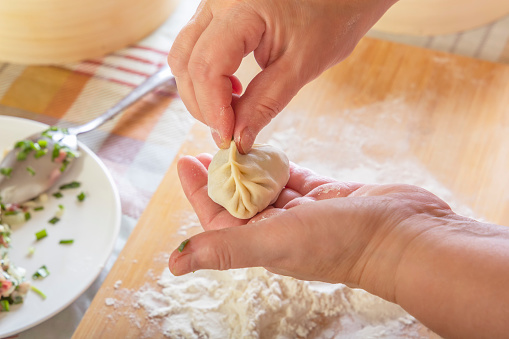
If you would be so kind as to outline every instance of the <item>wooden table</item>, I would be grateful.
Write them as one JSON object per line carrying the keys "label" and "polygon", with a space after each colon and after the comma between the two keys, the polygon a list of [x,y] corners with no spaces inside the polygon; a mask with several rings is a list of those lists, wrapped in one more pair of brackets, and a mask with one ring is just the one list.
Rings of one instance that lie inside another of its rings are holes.
{"label": "wooden table", "polygon": [[[307,164],[321,162],[322,169],[334,165],[342,176],[348,173],[342,167],[358,168],[352,163],[359,159],[364,161],[364,170],[373,164],[372,171],[383,170],[392,164],[404,166],[410,161],[413,165],[405,168],[407,172],[417,168],[445,188],[459,204],[470,207],[476,215],[496,223],[509,225],[509,175],[509,67],[501,65],[365,38],[346,61],[328,71],[304,88],[291,103],[260,136],[258,141],[274,140],[282,144],[292,161]],[[74,338],[138,338],[144,333],[147,322],[144,310],[130,307],[130,316],[110,317],[115,308],[105,305],[106,298],[119,298],[114,282],[121,280],[123,289],[138,290],[146,283],[155,284],[150,275],[158,276],[167,265],[163,254],[169,254],[185,238],[176,233],[180,226],[182,213],[192,211],[181,190],[174,161],[162,182],[75,333]],[[206,127],[196,124],[179,153],[195,155],[202,152],[216,152]],[[238,73],[243,81],[252,77],[259,68],[249,59]],[[152,337],[164,337],[160,332]],[[424,331],[429,337],[434,334]]]}

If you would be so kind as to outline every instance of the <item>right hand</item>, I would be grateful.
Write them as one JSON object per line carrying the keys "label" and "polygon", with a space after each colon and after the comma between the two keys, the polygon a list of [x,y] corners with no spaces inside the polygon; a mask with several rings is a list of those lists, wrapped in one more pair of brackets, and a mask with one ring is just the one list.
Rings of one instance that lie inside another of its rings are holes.
{"label": "right hand", "polygon": [[[176,79],[180,95],[184,103],[193,116],[210,127],[216,144],[221,148],[227,148],[233,136],[239,150],[244,154],[249,151],[257,135],[288,103],[302,87],[330,67],[347,57],[361,38],[396,0],[310,0],[306,1],[290,0],[246,0],[242,1],[226,0],[203,0],[193,17],[177,36],[168,57],[168,62]],[[244,57],[252,51],[262,70],[250,83],[241,97],[242,85],[234,75]]]}

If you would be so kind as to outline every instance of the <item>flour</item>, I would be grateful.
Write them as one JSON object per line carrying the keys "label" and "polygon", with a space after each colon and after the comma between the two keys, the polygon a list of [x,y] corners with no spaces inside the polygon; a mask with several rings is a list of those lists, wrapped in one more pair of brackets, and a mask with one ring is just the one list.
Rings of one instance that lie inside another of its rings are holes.
{"label": "flour", "polygon": [[158,282],[162,291],[151,289],[137,292],[135,296],[137,303],[148,312],[148,317],[157,321],[164,335],[171,338],[294,338],[298,337],[333,338],[334,334],[333,325],[343,315],[353,316],[354,321],[345,318],[343,336],[352,335],[362,329],[368,324],[385,328],[402,329],[414,324],[414,319],[408,315],[398,306],[384,301],[363,291],[350,289],[343,285],[307,282],[273,274],[261,268],[253,268],[220,272],[206,270],[175,278],[168,270],[164,271]]}
{"label": "flour", "polygon": [[[151,326],[147,333],[161,333],[170,338],[359,338],[418,338],[434,336],[397,305],[385,301],[362,290],[351,289],[341,284],[329,284],[303,281],[273,274],[261,268],[253,268],[218,272],[206,270],[175,278],[167,268],[157,280],[157,286],[146,286],[133,294],[134,305],[145,310]],[[472,216],[473,212],[458,200],[447,187],[433,176],[420,161],[413,156],[410,150],[411,135],[402,135],[407,128],[393,129],[398,124],[412,124],[417,122],[400,120],[401,114],[391,114],[406,109],[402,98],[387,101],[346,113],[342,124],[337,124],[337,117],[323,117],[307,122],[307,128],[319,131],[321,139],[311,138],[303,139],[292,126],[299,124],[298,115],[288,111],[282,124],[289,127],[283,132],[260,136],[261,142],[267,142],[283,149],[291,161],[324,175],[345,181],[355,181],[365,183],[405,183],[421,186],[448,202],[455,211],[466,216]],[[195,213],[183,212],[178,217],[182,226],[178,234],[183,237],[198,230],[199,223]],[[367,114],[374,117],[368,124],[358,123],[365,120]],[[320,193],[325,194],[330,191],[325,186]],[[335,140],[327,143],[319,140]]]}

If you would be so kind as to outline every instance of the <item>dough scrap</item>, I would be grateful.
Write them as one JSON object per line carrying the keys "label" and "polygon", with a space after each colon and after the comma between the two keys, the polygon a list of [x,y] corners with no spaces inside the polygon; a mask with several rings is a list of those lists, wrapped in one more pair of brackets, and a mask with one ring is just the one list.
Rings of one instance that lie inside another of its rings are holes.
{"label": "dough scrap", "polygon": [[244,155],[238,152],[235,142],[231,141],[230,148],[219,150],[213,158],[209,166],[208,179],[208,194],[211,199],[225,208],[232,216],[242,219],[249,219],[276,201],[280,193],[289,180],[289,161],[284,152],[270,145],[255,144],[249,153]]}

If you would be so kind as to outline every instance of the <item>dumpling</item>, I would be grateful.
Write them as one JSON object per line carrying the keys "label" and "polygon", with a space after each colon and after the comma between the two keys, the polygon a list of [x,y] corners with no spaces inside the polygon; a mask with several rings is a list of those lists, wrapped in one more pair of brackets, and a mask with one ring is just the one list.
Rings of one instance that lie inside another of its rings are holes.
{"label": "dumpling", "polygon": [[242,219],[249,219],[273,203],[289,180],[289,162],[287,157],[281,150],[269,145],[254,145],[249,153],[244,155],[237,151],[236,142],[232,141],[229,149],[222,149],[217,152],[210,163],[208,171],[208,194],[211,199],[225,208],[234,217]]}

